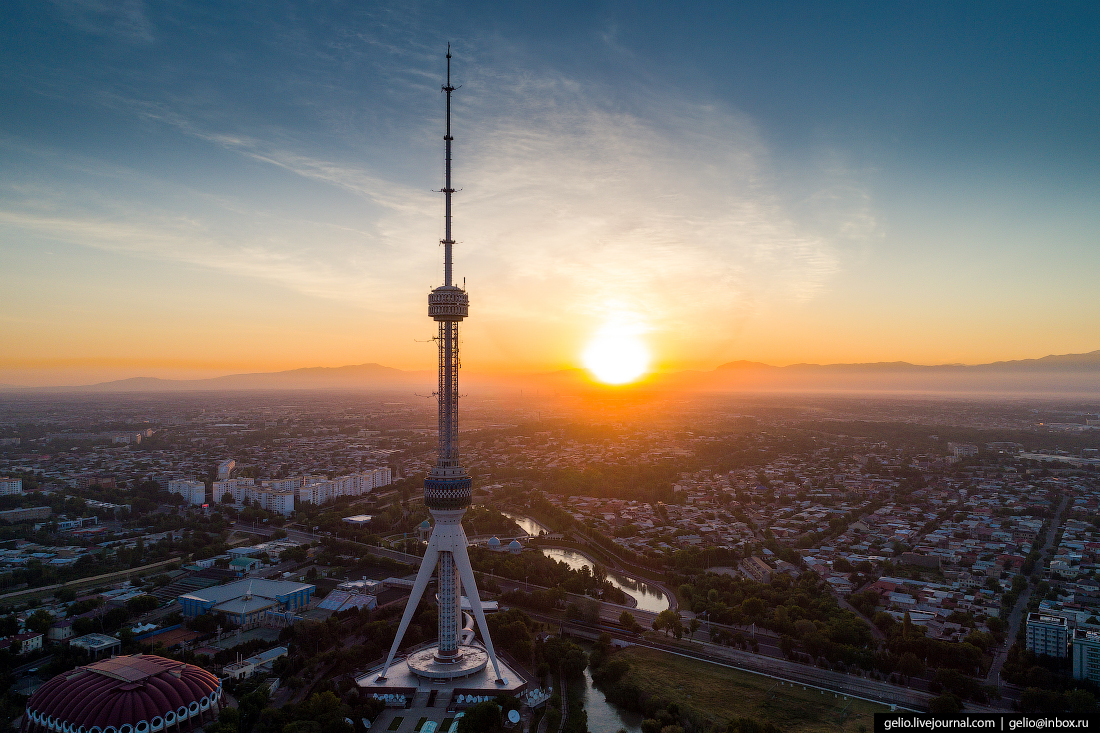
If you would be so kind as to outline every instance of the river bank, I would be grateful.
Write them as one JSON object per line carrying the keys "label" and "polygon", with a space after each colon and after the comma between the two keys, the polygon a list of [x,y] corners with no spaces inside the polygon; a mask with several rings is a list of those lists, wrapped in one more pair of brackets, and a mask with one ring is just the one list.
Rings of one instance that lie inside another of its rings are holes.
{"label": "river bank", "polygon": [[[631,576],[618,570],[605,568],[606,577],[611,584],[621,590],[635,602],[634,606],[638,609],[658,613],[669,608],[673,605],[670,597],[664,588],[654,583]],[[545,556],[566,563],[571,569],[578,570],[586,566],[590,571],[598,564],[595,560],[576,549],[560,547],[545,547],[540,549]],[[532,537],[537,537],[544,532],[549,534],[551,530],[531,517],[509,512],[500,512],[505,516],[512,520]]]}

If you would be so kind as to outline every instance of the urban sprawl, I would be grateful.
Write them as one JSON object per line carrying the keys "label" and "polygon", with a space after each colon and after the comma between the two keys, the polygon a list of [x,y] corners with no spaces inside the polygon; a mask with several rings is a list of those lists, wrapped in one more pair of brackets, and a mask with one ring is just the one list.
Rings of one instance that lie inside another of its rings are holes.
{"label": "urban sprawl", "polygon": [[[465,522],[495,637],[525,680],[514,725],[532,726],[553,713],[562,730],[580,725],[556,686],[575,648],[611,702],[651,720],[689,730],[750,730],[716,719],[690,700],[650,710],[621,691],[645,688],[641,654],[670,651],[871,703],[917,710],[1094,711],[1100,676],[1100,426],[1095,406],[1056,403],[721,397],[588,406],[564,397],[468,397],[459,449],[475,483],[474,505]],[[19,720],[25,700],[51,676],[107,657],[149,651],[211,670],[240,694],[235,733],[267,730],[262,714],[248,720],[243,696],[258,690],[265,709],[282,709],[286,725],[318,695],[330,694],[351,728],[399,720],[416,695],[367,696],[362,677],[389,645],[429,528],[421,486],[437,450],[430,402],[406,395],[235,393],[179,396],[5,395],[0,404],[0,654],[7,656],[6,721]],[[407,721],[407,730],[452,729],[492,697],[456,694],[441,706],[443,721]],[[405,641],[411,648],[433,635],[426,621]],[[659,608],[641,605],[635,585],[664,600]]]}

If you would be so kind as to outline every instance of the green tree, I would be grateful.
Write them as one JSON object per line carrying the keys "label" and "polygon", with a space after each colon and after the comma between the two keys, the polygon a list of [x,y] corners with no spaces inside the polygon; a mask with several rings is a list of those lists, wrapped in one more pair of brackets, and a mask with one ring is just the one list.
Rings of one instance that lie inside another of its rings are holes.
{"label": "green tree", "polygon": [[628,611],[624,610],[620,615],[619,622],[623,627],[629,631],[636,633],[640,633],[642,629],[640,625],[632,614]]}
{"label": "green tree", "polygon": [[154,610],[160,606],[158,599],[154,596],[146,594],[131,599],[126,602],[127,609],[133,614],[138,615]]}
{"label": "green tree", "polygon": [[268,703],[268,694],[266,689],[262,688],[248,693],[239,699],[238,707],[240,714],[239,733],[250,733],[258,720],[261,713]]}
{"label": "green tree", "polygon": [[501,709],[495,702],[482,702],[468,709],[460,720],[457,729],[457,733],[503,733]]}
{"label": "green tree", "polygon": [[212,733],[239,733],[240,729],[240,715],[238,709],[233,707],[227,707],[222,709],[219,714],[218,721],[212,726],[205,728]]}
{"label": "green tree", "polygon": [[298,706],[293,713],[293,718],[298,721],[307,721],[315,723],[323,733],[352,733],[353,729],[345,720],[351,714],[351,708],[343,703],[332,690],[313,694],[307,701]]}
{"label": "green tree", "polygon": [[680,615],[678,611],[671,609],[665,609],[659,613],[652,623],[652,628],[656,631],[664,631],[667,637],[670,631],[675,633],[678,628],[682,635],[682,624]]}
{"label": "green tree", "polygon": [[907,678],[918,677],[924,673],[924,663],[912,652],[907,652],[901,656],[898,665],[898,671]]}
{"label": "green tree", "polygon": [[1070,713],[1077,717],[1083,717],[1089,715],[1095,715],[1097,711],[1097,700],[1093,693],[1086,690],[1076,689],[1066,693],[1066,700]]}
{"label": "green tree", "polygon": [[36,633],[45,634],[54,621],[54,617],[45,610],[40,609],[33,612],[26,620],[25,625],[27,629]]}
{"label": "green tree", "polygon": [[766,607],[764,602],[761,598],[753,596],[745,600],[741,605],[741,611],[747,616],[755,621],[759,621],[764,615]]}
{"label": "green tree", "polygon": [[962,709],[962,703],[957,697],[951,694],[943,694],[930,701],[929,706],[929,711],[931,715],[939,717],[950,717],[958,714]]}

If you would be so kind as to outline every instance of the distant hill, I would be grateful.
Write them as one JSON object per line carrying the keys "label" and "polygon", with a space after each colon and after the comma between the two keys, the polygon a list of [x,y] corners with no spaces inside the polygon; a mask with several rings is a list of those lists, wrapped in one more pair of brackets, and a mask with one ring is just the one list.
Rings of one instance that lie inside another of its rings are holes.
{"label": "distant hill", "polygon": [[983,371],[1016,372],[1100,371],[1100,350],[1081,354],[1053,355],[1035,359],[1003,361],[977,365],[948,364],[944,365],[920,365],[904,362],[844,363],[826,365],[802,363],[778,367],[757,362],[737,361],[720,365],[716,371],[747,370],[757,369],[768,370],[853,372],[979,372]]}
{"label": "distant hill", "polygon": [[179,380],[139,377],[81,386],[56,387],[34,391],[96,392],[147,392],[257,390],[380,390],[430,387],[434,383],[435,375],[427,371],[406,371],[373,363],[337,367],[311,367],[284,371],[237,374],[205,379]]}
{"label": "distant hill", "polygon": [[[723,364],[710,371],[686,371],[656,374],[639,385],[638,389],[709,391],[774,391],[932,393],[991,393],[1088,395],[1100,399],[1100,350],[1082,354],[1053,355],[1040,358],[998,362],[976,365],[919,365],[903,362],[771,365],[759,362],[736,361]],[[39,388],[0,386],[0,390],[97,393],[144,392],[282,390],[348,390],[353,391],[432,390],[437,378],[430,370],[407,371],[370,363],[338,367],[314,367],[283,371],[237,374],[205,379],[181,380],[140,377],[82,386]],[[583,369],[566,369],[540,374],[495,375],[464,372],[463,387],[475,391],[534,389],[569,393],[594,389],[592,380]]]}
{"label": "distant hill", "polygon": [[684,386],[700,389],[735,390],[793,390],[863,392],[879,392],[1024,393],[1094,395],[1100,398],[1100,350],[1082,354],[1053,355],[1035,359],[1014,360],[975,365],[950,364],[938,365],[919,365],[906,362],[889,362],[837,364],[796,364],[780,367],[753,362],[739,361],[721,365],[713,373]]}

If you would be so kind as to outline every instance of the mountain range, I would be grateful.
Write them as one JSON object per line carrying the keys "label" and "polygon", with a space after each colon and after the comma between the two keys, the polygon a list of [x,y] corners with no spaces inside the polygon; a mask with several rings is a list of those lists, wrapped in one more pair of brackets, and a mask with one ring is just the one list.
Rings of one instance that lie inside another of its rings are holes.
{"label": "mountain range", "polygon": [[[1068,393],[1100,396],[1100,350],[1079,354],[1053,355],[1040,358],[967,365],[958,364],[920,365],[903,362],[774,365],[747,361],[729,362],[709,371],[685,371],[656,374],[644,381],[641,386],[658,390],[725,391],[956,392]],[[0,392],[78,392],[87,393],[278,390],[331,390],[384,391],[431,390],[437,378],[430,370],[406,371],[373,363],[335,367],[313,367],[283,371],[236,374],[204,379],[181,380],[140,377],[78,386],[34,388],[0,385]],[[503,376],[466,372],[463,386],[472,390],[543,388],[568,391],[593,388],[592,382],[582,369],[570,369],[547,373]]]}

